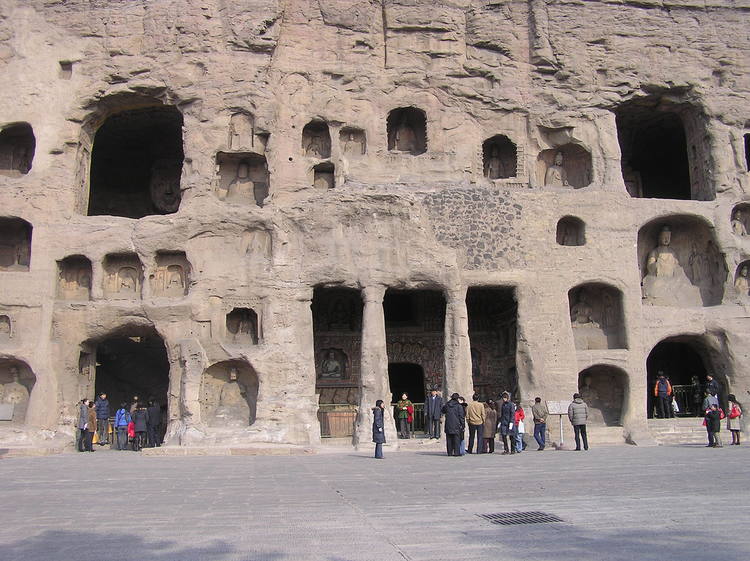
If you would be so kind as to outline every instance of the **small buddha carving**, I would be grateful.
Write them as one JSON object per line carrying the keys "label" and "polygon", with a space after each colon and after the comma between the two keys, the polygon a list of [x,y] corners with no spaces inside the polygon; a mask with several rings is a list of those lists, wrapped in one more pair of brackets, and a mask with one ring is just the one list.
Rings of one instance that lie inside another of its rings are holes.
{"label": "small buddha carving", "polygon": [[560,187],[569,186],[567,177],[567,173],[563,166],[564,160],[562,152],[557,152],[555,155],[553,164],[548,167],[545,176],[545,185],[547,186]]}

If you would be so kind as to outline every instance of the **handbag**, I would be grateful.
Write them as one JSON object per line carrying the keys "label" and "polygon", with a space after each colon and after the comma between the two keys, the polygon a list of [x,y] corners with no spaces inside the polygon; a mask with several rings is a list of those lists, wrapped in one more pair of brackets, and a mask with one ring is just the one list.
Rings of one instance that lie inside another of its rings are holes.
{"label": "handbag", "polygon": [[730,419],[734,419],[739,417],[740,413],[739,408],[735,405],[734,404],[731,408],[729,416]]}
{"label": "handbag", "polygon": [[524,423],[523,421],[519,421],[517,425],[517,432],[519,433],[523,433],[525,432],[524,427]]}

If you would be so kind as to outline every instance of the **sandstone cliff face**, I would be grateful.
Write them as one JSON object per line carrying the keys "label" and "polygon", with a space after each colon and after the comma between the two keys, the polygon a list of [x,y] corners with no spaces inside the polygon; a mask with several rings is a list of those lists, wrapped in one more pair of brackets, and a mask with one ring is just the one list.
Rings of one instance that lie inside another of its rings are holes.
{"label": "sandstone cliff face", "polygon": [[[746,32],[750,3],[721,1],[288,0],[30,1],[0,0],[0,128],[26,122],[33,128],[34,150],[7,148],[7,172],[0,175],[0,215],[22,219],[33,227],[27,271],[19,258],[0,274],[0,315],[8,317],[8,337],[0,337],[0,369],[18,365],[30,395],[25,420],[0,426],[0,442],[36,443],[70,429],[77,400],[94,392],[97,345],[113,336],[161,338],[169,363],[169,443],[317,442],[320,436],[311,298],[316,285],[366,289],[361,357],[359,439],[366,440],[370,402],[388,392],[385,325],[376,317],[384,288],[439,289],[446,297],[444,390],[472,392],[472,366],[465,296],[468,286],[513,287],[517,304],[515,364],[519,394],[564,400],[579,387],[578,373],[598,364],[612,367],[625,381],[622,421],[628,433],[640,434],[646,419],[647,356],[658,342],[675,337],[694,346],[705,362],[738,396],[750,388],[748,299],[734,289],[739,266],[750,257],[750,238],[732,229],[733,208],[750,198],[747,152],[750,47]],[[181,114],[183,152],[178,211],[135,218],[88,214],[96,133],[112,114],[171,105]],[[633,196],[617,125],[644,113],[678,115],[683,124],[690,176],[687,199]],[[658,229],[665,223],[685,234],[671,242],[685,270],[711,240],[719,257],[688,277],[713,295],[710,305],[652,305],[642,299],[645,255],[657,246]],[[249,426],[208,430],[203,389],[209,367],[234,361],[248,365],[257,379],[257,416]],[[620,291],[624,346],[582,349],[576,341],[568,291],[584,283],[600,283]],[[69,277],[85,297],[61,298],[59,261],[84,255],[92,270]],[[492,147],[483,143],[500,134],[513,143],[516,159],[495,178],[489,170]],[[225,318],[234,308],[256,312],[255,340],[238,341]],[[585,222],[585,245],[559,244],[555,227],[567,215]],[[228,199],[241,162],[249,162],[251,195],[238,202]],[[548,171],[561,152],[568,184],[550,185]],[[389,112],[416,107],[415,120],[387,126]],[[129,294],[129,272],[112,257],[135,259],[136,292]],[[183,283],[188,294],[164,296],[170,278]],[[302,134],[310,122],[323,123],[320,140]],[[0,235],[16,252],[10,225]],[[106,283],[115,283],[125,298],[111,297]],[[424,139],[411,129],[422,114]],[[179,258],[161,266],[164,252]]]}

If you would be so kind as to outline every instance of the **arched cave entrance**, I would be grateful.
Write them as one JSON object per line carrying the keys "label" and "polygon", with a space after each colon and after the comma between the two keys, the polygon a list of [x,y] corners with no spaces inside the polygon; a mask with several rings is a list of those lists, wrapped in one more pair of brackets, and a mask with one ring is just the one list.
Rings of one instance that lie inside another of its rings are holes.
{"label": "arched cave entrance", "polygon": [[181,201],[180,182],[184,156],[182,133],[183,117],[175,106],[154,105],[135,109],[127,109],[110,115],[96,131],[91,159],[89,202],[88,215],[109,215],[136,218],[154,214],[169,214],[177,211]]}
{"label": "arched cave entrance", "polygon": [[579,373],[578,386],[579,392],[589,408],[589,424],[615,426],[621,426],[623,408],[626,401],[628,388],[628,378],[625,372],[616,367],[608,365],[594,365],[584,370]]}
{"label": "arched cave entrance", "polygon": [[111,416],[122,402],[130,404],[136,395],[142,400],[154,399],[163,409],[162,422],[166,424],[167,414],[170,365],[164,341],[154,328],[135,327],[121,329],[108,336],[90,343],[89,347],[94,353],[89,355],[95,360],[94,396],[103,392],[108,395]]}
{"label": "arched cave entrance", "polygon": [[719,396],[724,407],[729,390],[727,377],[724,373],[724,365],[719,363],[717,352],[713,349],[699,336],[678,336],[663,340],[654,347],[647,358],[647,416],[652,419],[658,415],[658,405],[654,393],[654,387],[660,371],[670,380],[679,409],[677,416],[703,416],[702,404],[706,383],[706,375],[711,374],[720,386]]}

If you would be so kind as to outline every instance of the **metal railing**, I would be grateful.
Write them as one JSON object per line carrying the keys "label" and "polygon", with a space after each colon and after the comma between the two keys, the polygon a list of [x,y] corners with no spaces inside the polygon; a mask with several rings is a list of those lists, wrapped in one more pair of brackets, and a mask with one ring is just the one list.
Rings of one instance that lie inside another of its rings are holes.
{"label": "metal railing", "polygon": [[[410,425],[410,432],[421,431],[425,431],[426,427],[425,424],[424,403],[413,403],[414,410],[412,423]],[[392,403],[393,415],[397,431],[398,431],[398,412],[396,408],[396,403]]]}

